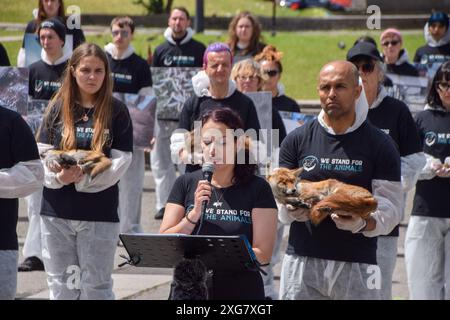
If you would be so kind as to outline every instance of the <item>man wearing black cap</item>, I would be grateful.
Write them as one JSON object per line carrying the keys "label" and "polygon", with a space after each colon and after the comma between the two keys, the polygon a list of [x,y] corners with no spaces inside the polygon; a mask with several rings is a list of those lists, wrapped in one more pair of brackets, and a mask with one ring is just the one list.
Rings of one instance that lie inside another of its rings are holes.
{"label": "man wearing black cap", "polygon": [[[382,83],[384,78],[384,66],[379,53],[375,46],[367,42],[358,43],[348,51],[347,60],[353,63],[358,69],[363,85],[369,107],[368,116],[369,121],[392,138],[401,156],[401,178],[404,195],[414,187],[420,171],[426,161],[421,146],[420,138],[411,114],[408,108],[403,102],[388,96]],[[395,267],[399,229],[397,225],[389,234],[378,237],[377,262],[381,270],[382,281],[381,299],[392,299],[392,276]],[[399,210],[404,213],[404,202]]]}
{"label": "man wearing black cap", "polygon": [[415,54],[414,61],[415,63],[426,64],[440,63],[450,60],[450,41],[449,18],[445,12],[434,12],[429,18],[424,28],[424,33],[427,44],[425,46],[418,48]]}
{"label": "man wearing black cap", "polygon": [[[66,31],[65,27],[58,18],[52,18],[42,22],[39,27],[38,31],[38,35],[42,49],[41,52],[41,60],[30,65],[29,70],[29,96],[33,99],[46,100],[50,100],[55,92],[61,87],[61,78],[70,57],[69,54],[64,55],[63,49],[65,40]],[[27,197],[29,225],[26,239],[24,244],[23,253],[25,259],[18,267],[18,271],[24,271],[45,270],[42,261],[41,244],[40,239],[41,235],[40,228],[40,215],[42,192],[42,187],[41,189]]]}

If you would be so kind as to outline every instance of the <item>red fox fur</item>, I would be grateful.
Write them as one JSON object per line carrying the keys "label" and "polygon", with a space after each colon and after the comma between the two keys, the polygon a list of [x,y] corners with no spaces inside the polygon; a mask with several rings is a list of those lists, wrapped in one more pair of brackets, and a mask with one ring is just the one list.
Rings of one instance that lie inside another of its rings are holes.
{"label": "red fox fur", "polygon": [[45,159],[46,163],[54,161],[64,168],[68,168],[71,166],[77,165],[80,166],[84,173],[90,175],[91,179],[111,167],[112,161],[101,152],[89,150],[74,149],[74,150],[63,151],[61,150],[51,150],[47,151],[45,155]]}
{"label": "red fox fur", "polygon": [[327,215],[337,211],[344,211],[356,214],[365,219],[369,217],[370,213],[377,209],[377,201],[368,190],[358,186],[343,183],[333,179],[329,179],[317,182],[312,182],[305,180],[300,180],[298,177],[304,168],[294,169],[278,168],[267,178],[272,190],[275,198],[282,204],[289,204],[295,207],[302,207],[310,209],[310,220],[316,225],[323,221]]}

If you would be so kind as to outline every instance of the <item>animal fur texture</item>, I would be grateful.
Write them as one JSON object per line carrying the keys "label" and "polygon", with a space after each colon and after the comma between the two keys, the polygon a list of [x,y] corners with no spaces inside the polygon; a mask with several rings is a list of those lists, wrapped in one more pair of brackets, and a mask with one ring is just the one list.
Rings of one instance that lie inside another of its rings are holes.
{"label": "animal fur texture", "polygon": [[89,150],[83,150],[79,149],[77,150],[70,150],[66,151],[58,150],[50,150],[45,153],[45,161],[48,167],[52,162],[55,162],[63,168],[68,168],[71,166],[77,165],[80,166],[84,173],[89,175],[92,179],[99,174],[111,167],[112,161],[101,152]]}
{"label": "animal fur texture", "polygon": [[310,220],[316,225],[323,221],[327,215],[337,211],[343,211],[358,215],[364,219],[367,219],[371,213],[377,209],[377,201],[368,190],[361,187],[340,182],[334,179],[329,179],[317,182],[313,182],[305,180],[300,180],[299,175],[304,168],[294,169],[278,168],[267,178],[272,190],[275,198],[282,204],[289,204],[298,208],[302,207],[310,209]]}
{"label": "animal fur texture", "polygon": [[178,263],[174,270],[173,279],[171,286],[171,291],[170,300],[207,300],[208,298],[207,280],[208,274],[207,270],[203,262],[198,259],[184,259]]}

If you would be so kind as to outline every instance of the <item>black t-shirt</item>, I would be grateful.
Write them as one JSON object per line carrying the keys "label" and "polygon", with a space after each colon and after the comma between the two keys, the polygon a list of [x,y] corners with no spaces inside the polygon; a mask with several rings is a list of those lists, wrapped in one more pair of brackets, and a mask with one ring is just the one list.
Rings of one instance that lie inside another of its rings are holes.
{"label": "black t-shirt", "polygon": [[114,83],[114,92],[128,93],[137,94],[141,88],[152,86],[152,81],[150,69],[146,61],[134,53],[128,58],[121,60],[114,60],[111,55],[107,53],[108,60],[110,65],[112,76]]}
{"label": "black t-shirt", "polygon": [[[253,129],[255,130],[257,135],[259,134],[260,125],[255,107],[253,101],[248,97],[237,90],[233,94],[224,99],[213,99],[215,98],[205,96],[199,97],[195,95],[189,98],[184,104],[180,115],[179,128],[191,131],[194,129],[194,121],[199,120],[204,113],[212,109],[223,107],[227,107],[235,111],[239,114],[244,126],[244,130]],[[200,169],[198,165],[186,164],[186,172],[191,172]]]}
{"label": "black t-shirt", "polygon": [[0,42],[0,66],[10,66],[10,62],[6,51],[3,45]]}
{"label": "black t-shirt", "polygon": [[[450,157],[450,113],[431,110],[427,110],[417,114],[416,121],[421,139],[423,142],[423,151],[432,156],[439,159],[443,164],[446,157]],[[448,198],[450,194],[450,178],[433,177],[435,178],[428,180],[419,180],[416,185],[416,191],[413,203],[412,215],[445,218],[450,218],[450,211],[448,202]]]}
{"label": "black t-shirt", "polygon": [[[91,193],[77,192],[74,184],[70,184],[59,189],[52,189],[44,187],[41,214],[65,219],[87,221],[119,222],[117,211],[118,201],[118,188],[117,183],[103,191],[95,193]],[[112,119],[110,128],[104,131],[108,135],[106,145],[103,150],[106,156],[110,156],[110,150],[115,149],[127,152],[132,152],[133,140],[132,125],[128,110],[123,103],[113,98],[112,107]],[[94,132],[92,115],[86,123],[81,119],[86,111],[81,107],[77,106],[77,110],[74,114],[75,119],[80,119],[75,122],[76,126],[77,148],[79,149],[90,150],[91,142]],[[43,129],[37,141],[53,145],[58,149],[61,141],[62,128],[58,118],[54,121],[44,119],[44,123],[54,123],[49,129]],[[48,117],[52,120],[58,113],[59,108],[57,104]]]}
{"label": "black t-shirt", "polygon": [[[375,108],[369,109],[368,118],[371,123],[386,133],[393,139],[401,157],[404,157],[422,151],[421,141],[413,118],[407,106],[399,100],[389,97],[385,97],[381,103]],[[397,225],[388,236],[399,236],[399,229]]]}
{"label": "black t-shirt", "polygon": [[300,107],[295,100],[290,98],[285,95],[281,95],[272,98],[272,107],[277,110],[280,111],[290,112],[294,112],[298,113],[301,112]]}
{"label": "black t-shirt", "polygon": [[[0,169],[8,169],[20,162],[25,162],[39,159],[39,155],[36,143],[31,130],[21,116],[17,113],[0,106],[0,151]],[[18,218],[18,199],[8,199],[0,198],[0,250],[18,250],[18,244],[16,230]]]}
{"label": "black t-shirt", "polygon": [[418,48],[415,54],[414,61],[415,63],[428,64],[439,63],[443,63],[450,60],[450,43],[439,47],[432,47],[428,45],[428,44],[422,47]]}
{"label": "black t-shirt", "polygon": [[[71,29],[67,28],[67,26],[65,22],[65,19],[60,18],[61,22],[65,25],[66,25],[66,34],[68,35],[72,35],[73,37],[73,50],[83,43],[85,42],[85,37],[83,32],[82,29]],[[29,33],[33,34],[37,32],[38,26],[35,20],[33,20],[28,23],[26,27],[25,34]],[[22,44],[22,48],[26,47],[25,46],[25,36],[24,36]]]}
{"label": "black t-shirt", "polygon": [[[316,119],[308,122],[290,133],[283,142],[280,151],[280,166],[290,168],[304,167],[301,178],[311,181],[320,181],[333,178],[343,182],[363,187],[372,192],[372,180],[379,180],[400,181],[400,157],[391,139],[377,128],[366,121],[354,131],[343,135],[333,135],[327,132]],[[329,216],[316,227],[309,223],[312,230],[310,234],[306,223],[294,221],[291,225],[287,253],[332,260],[376,264],[376,256],[377,242],[376,237],[372,238],[338,229]]]}
{"label": "black t-shirt", "polygon": [[40,60],[30,65],[29,70],[29,94],[33,99],[50,100],[55,92],[61,87],[62,81],[62,75],[67,65],[67,61],[64,62],[57,65],[49,65],[42,60]]}
{"label": "black t-shirt", "polygon": [[[206,209],[206,213],[203,219],[203,223],[199,234],[204,235],[245,235],[251,244],[253,238],[252,221],[252,209],[257,208],[277,208],[272,192],[268,183],[262,178],[255,175],[246,183],[235,185],[225,188],[215,188]],[[194,205],[194,195],[199,180],[203,180],[203,175],[201,169],[178,177],[166,202],[177,204],[183,206],[186,210],[192,205]],[[198,225],[191,234],[197,234]]]}
{"label": "black t-shirt", "polygon": [[187,42],[183,44],[173,44],[167,41],[162,44],[156,48],[153,57],[152,67],[203,67],[203,55],[206,48],[203,44],[193,39],[192,39]]}
{"label": "black t-shirt", "polygon": [[388,64],[386,65],[387,69],[387,73],[391,73],[399,75],[408,76],[413,76],[417,77],[419,76],[419,72],[418,71],[414,66],[407,62],[403,62],[405,63],[399,65],[393,64]]}

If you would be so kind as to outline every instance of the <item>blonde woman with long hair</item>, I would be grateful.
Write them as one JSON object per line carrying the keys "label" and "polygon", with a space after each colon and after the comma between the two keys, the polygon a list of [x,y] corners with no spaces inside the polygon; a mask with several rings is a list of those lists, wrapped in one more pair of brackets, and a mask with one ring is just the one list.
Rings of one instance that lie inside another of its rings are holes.
{"label": "blonde woman with long hair", "polygon": [[127,169],[131,161],[133,141],[131,120],[127,108],[120,102],[112,97],[112,84],[107,58],[101,48],[94,44],[83,44],[74,51],[65,73],[62,86],[49,105],[42,126],[38,135],[38,142],[50,145],[59,150],[81,149],[102,152],[113,161],[111,167],[93,178],[86,174],[76,165],[64,169],[54,161],[45,161],[45,178],[41,214],[41,224],[43,244],[43,257],[50,293],[50,299],[114,299],[111,275],[119,231],[118,204],[118,181]]}

